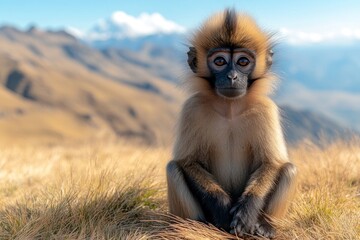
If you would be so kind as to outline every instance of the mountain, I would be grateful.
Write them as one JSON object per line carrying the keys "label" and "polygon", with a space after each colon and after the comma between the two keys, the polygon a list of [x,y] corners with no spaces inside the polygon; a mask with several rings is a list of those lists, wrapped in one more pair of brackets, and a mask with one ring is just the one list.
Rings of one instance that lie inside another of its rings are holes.
{"label": "mountain", "polygon": [[109,48],[124,49],[135,51],[140,50],[146,45],[159,46],[163,49],[175,50],[179,53],[179,49],[183,50],[183,46],[186,42],[185,35],[181,34],[173,33],[175,34],[156,34],[138,37],[136,38],[120,38],[122,39],[113,38],[99,39],[91,40],[83,39],[88,43],[93,46],[99,49],[105,49]]}
{"label": "mountain", "polygon": [[168,142],[172,137],[168,130],[173,128],[173,121],[178,110],[181,94],[174,85],[151,73],[142,66],[127,60],[118,55],[116,61],[108,56],[103,52],[90,47],[63,31],[54,32],[38,30],[34,28],[24,32],[10,27],[1,27],[0,32],[0,63],[2,67],[0,74],[0,142],[21,142],[34,141],[55,142],[67,140],[76,142],[103,139],[115,139],[122,138],[151,144]]}
{"label": "mountain", "polygon": [[142,45],[136,50],[131,50],[124,47],[119,48],[111,45],[107,48],[103,48],[99,49],[103,55],[114,63],[120,66],[122,61],[125,61],[132,64],[140,67],[150,73],[160,78],[173,83],[179,83],[179,78],[180,80],[182,74],[186,73],[185,66],[186,60],[184,54],[181,54],[179,50],[170,47],[158,45],[150,42]]}
{"label": "mountain", "polygon": [[274,69],[278,73],[282,80],[276,99],[283,104],[288,104],[297,108],[307,109],[327,115],[344,125],[360,130],[360,76],[357,71],[360,67],[360,40],[347,45],[337,44],[315,44],[302,46],[281,44],[276,48],[276,55]]}
{"label": "mountain", "polygon": [[314,90],[339,91],[344,91],[352,93],[360,93],[360,86],[358,83],[360,80],[360,76],[357,71],[360,67],[360,59],[358,55],[360,52],[360,41],[348,45],[336,44],[316,44],[299,46],[297,45],[289,45],[283,44],[278,46],[275,50],[279,53],[277,67],[285,78],[290,82],[300,82],[305,86]]}
{"label": "mountain", "polygon": [[[39,142],[49,144],[55,144],[61,142],[112,141],[120,139],[132,142],[139,142],[153,145],[171,143],[173,127],[179,108],[184,97],[178,87],[179,80],[186,71],[186,53],[168,46],[156,44],[156,39],[145,41],[136,49],[129,49],[121,45],[97,48],[82,41],[63,31],[44,31],[33,27],[27,31],[20,31],[11,27],[1,27],[0,32],[0,63],[2,67],[0,73],[0,143],[18,143]],[[299,111],[285,106],[285,129],[290,143],[295,143],[305,138],[317,141],[322,134],[331,138],[336,137],[335,132],[345,132],[340,125],[319,114]]]}
{"label": "mountain", "polygon": [[338,139],[347,140],[356,135],[359,136],[358,132],[345,127],[328,117],[322,114],[316,113],[312,111],[306,110],[302,110],[296,109],[292,107],[282,105],[284,106],[280,106],[282,118],[282,123],[284,130],[285,137],[288,143],[293,144],[307,140],[315,143],[324,144],[331,142]]}

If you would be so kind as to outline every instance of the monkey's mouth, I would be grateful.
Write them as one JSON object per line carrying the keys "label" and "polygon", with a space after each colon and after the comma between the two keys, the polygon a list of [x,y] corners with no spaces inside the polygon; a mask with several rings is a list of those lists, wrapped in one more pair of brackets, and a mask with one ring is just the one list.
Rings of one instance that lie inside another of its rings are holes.
{"label": "monkey's mouth", "polygon": [[246,92],[246,89],[238,88],[217,88],[217,94],[224,97],[229,98],[235,98],[243,96]]}

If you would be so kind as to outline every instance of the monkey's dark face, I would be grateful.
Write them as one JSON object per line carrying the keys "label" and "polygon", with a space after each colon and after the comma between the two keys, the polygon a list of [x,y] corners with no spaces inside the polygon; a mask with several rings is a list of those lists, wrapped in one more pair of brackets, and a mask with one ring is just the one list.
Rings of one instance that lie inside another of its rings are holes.
{"label": "monkey's dark face", "polygon": [[246,92],[250,78],[250,74],[251,74],[255,66],[256,61],[254,52],[248,49],[244,48],[213,48],[208,53],[207,60],[207,64],[212,76],[208,79],[218,95],[228,98],[233,98],[240,97],[246,94]]}

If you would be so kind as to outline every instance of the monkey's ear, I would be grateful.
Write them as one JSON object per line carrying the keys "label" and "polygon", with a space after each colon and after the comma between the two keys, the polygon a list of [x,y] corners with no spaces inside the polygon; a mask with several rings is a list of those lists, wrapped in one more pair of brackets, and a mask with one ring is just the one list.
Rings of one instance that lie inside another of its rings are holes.
{"label": "monkey's ear", "polygon": [[274,53],[272,49],[269,49],[266,57],[266,64],[268,69],[270,68],[273,62],[273,57]]}
{"label": "monkey's ear", "polygon": [[187,53],[188,57],[187,61],[189,66],[194,73],[198,72],[197,71],[197,64],[196,51],[195,47],[189,47],[189,51]]}

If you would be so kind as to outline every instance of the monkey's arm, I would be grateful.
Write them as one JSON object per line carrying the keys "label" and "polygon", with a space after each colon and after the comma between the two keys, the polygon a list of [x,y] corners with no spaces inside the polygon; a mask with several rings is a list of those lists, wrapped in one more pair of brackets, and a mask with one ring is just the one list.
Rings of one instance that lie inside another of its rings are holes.
{"label": "monkey's arm", "polygon": [[229,196],[216,181],[212,175],[202,166],[201,162],[194,160],[190,161],[188,160],[183,160],[177,161],[179,165],[182,170],[187,184],[190,190],[199,203],[202,208],[207,221],[214,224],[216,226],[225,230],[229,230],[230,220],[231,222],[231,216],[229,213],[231,206],[231,199]]}
{"label": "monkey's arm", "polygon": [[263,163],[251,176],[248,182],[244,192],[237,202],[232,208],[230,212],[232,214],[234,214],[233,219],[230,227],[232,228],[237,227],[236,232],[252,232],[258,219],[260,212],[263,208],[265,203],[266,197],[273,187],[278,174],[280,168],[276,165],[271,163]]}

